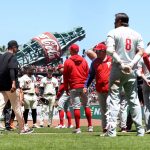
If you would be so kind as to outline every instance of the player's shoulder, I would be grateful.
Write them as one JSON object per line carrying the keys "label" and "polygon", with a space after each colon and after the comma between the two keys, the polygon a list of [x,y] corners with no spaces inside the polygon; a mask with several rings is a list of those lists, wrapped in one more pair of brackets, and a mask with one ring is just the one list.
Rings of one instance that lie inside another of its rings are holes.
{"label": "player's shoulder", "polygon": [[116,31],[116,29],[113,29],[109,31],[107,35],[108,36],[113,36]]}
{"label": "player's shoulder", "polygon": [[47,80],[47,77],[43,77],[41,80],[41,82],[43,82]]}
{"label": "player's shoulder", "polygon": [[133,33],[138,36],[141,36],[141,34],[133,29],[129,27],[128,26],[128,30],[129,30]]}
{"label": "player's shoulder", "polygon": [[19,79],[22,80],[28,77],[27,74],[25,74]]}
{"label": "player's shoulder", "polygon": [[56,77],[52,77],[52,80],[57,82],[58,80]]}
{"label": "player's shoulder", "polygon": [[66,68],[70,65],[71,61],[69,58],[65,60],[64,64],[64,68]]}

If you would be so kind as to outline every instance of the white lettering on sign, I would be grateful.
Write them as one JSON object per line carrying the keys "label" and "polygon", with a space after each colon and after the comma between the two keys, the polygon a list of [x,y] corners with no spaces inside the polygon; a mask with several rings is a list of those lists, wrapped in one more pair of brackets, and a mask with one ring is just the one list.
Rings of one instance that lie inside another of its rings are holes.
{"label": "white lettering on sign", "polygon": [[44,50],[45,50],[46,56],[47,56],[49,60],[56,58],[60,56],[60,53],[59,48],[60,48],[58,43],[56,39],[55,41],[55,36],[54,38],[50,36],[54,36],[49,33],[44,33],[40,35],[39,36],[34,38],[34,39],[38,40],[41,44]]}
{"label": "white lettering on sign", "polygon": [[95,108],[93,114],[94,115],[100,115],[100,108]]}

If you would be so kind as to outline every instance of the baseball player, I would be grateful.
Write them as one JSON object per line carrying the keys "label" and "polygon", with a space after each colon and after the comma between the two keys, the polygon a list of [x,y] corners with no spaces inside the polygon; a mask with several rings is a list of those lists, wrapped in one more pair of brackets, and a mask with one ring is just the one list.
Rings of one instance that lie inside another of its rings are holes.
{"label": "baseball player", "polygon": [[[70,109],[69,110],[70,102],[70,96],[68,96],[64,90],[63,76],[61,76],[59,88],[56,98],[58,101],[58,107],[60,120],[60,124],[55,128],[65,128],[64,121],[64,111],[65,111],[67,119],[68,119],[68,128],[73,128],[73,126],[71,120],[72,119]],[[62,75],[64,70],[64,66],[63,64],[59,64],[57,68],[58,72],[59,71]]]}
{"label": "baseball player", "polygon": [[[141,78],[142,76],[143,81],[143,85],[142,89],[143,93],[144,105],[143,103],[144,107],[144,116],[146,131],[147,134],[150,134],[150,73],[148,68],[149,68],[148,64],[147,67],[142,59],[138,64],[138,70],[139,68],[138,74]],[[146,51],[148,54],[150,50],[150,46],[148,46],[146,50]],[[146,59],[146,64],[149,60],[150,63],[150,58],[149,56],[147,61]],[[144,60],[144,57],[143,58]]]}
{"label": "baseball player", "polygon": [[83,91],[84,85],[88,75],[89,69],[87,61],[82,57],[79,55],[78,54],[79,50],[79,46],[76,44],[72,44],[69,48],[71,56],[71,57],[66,60],[64,64],[64,70],[63,74],[64,80],[64,88],[68,95],[69,88],[70,90],[70,94],[73,105],[76,128],[73,132],[76,133],[81,133],[80,124],[80,110],[81,104],[80,99],[81,97],[82,103],[82,104],[84,108],[88,123],[88,131],[92,133],[93,129],[91,118],[91,111],[89,105],[89,101],[86,94],[83,93]]}
{"label": "baseball player", "polygon": [[41,97],[49,101],[49,102],[48,106],[44,105],[42,109],[41,107],[40,125],[41,126],[43,126],[44,122],[45,113],[47,110],[48,108],[48,122],[47,126],[50,127],[52,125],[53,113],[55,101],[56,95],[58,88],[58,80],[54,77],[52,76],[53,72],[53,68],[51,67],[50,67],[46,69],[47,76],[43,78],[42,78],[40,86],[40,91],[41,91],[40,93]]}
{"label": "baseball player", "polygon": [[146,49],[144,54],[143,55],[143,60],[148,70],[150,71],[150,62],[149,58],[150,54],[150,41],[147,45],[148,47]]}
{"label": "baseball player", "polygon": [[109,119],[108,120],[107,129],[108,127],[107,133],[103,135],[112,137],[116,136],[116,126],[118,113],[119,109],[118,104],[120,100],[119,97],[121,87],[123,87],[125,91],[125,95],[129,105],[131,112],[133,120],[136,124],[137,136],[144,136],[144,130],[142,124],[142,118],[141,107],[138,99],[137,92],[137,85],[136,76],[134,71],[137,63],[141,58],[143,54],[144,50],[144,46],[142,38],[140,34],[128,27],[129,17],[124,13],[119,13],[115,15],[115,29],[114,29],[108,33],[106,42],[107,48],[107,53],[112,56],[113,60],[111,72],[110,74],[109,91],[107,99]]}
{"label": "baseball player", "polygon": [[33,68],[30,66],[29,66],[25,68],[26,72],[20,79],[20,86],[23,91],[24,95],[24,115],[25,125],[27,129],[28,127],[28,123],[27,125],[28,120],[28,116],[29,110],[30,108],[32,112],[33,126],[31,127],[35,128],[39,128],[39,126],[37,124],[37,96],[35,91],[36,85],[36,80],[34,75],[33,77]]}
{"label": "baseball player", "polygon": [[97,56],[97,58],[92,61],[88,77],[85,83],[84,88],[83,90],[86,95],[87,93],[87,89],[95,77],[96,81],[96,89],[98,97],[102,119],[102,129],[104,134],[107,130],[106,129],[106,101],[108,93],[108,85],[110,72],[111,66],[111,60],[112,60],[110,56],[106,55],[106,45],[102,43],[99,43],[94,49],[95,52]]}

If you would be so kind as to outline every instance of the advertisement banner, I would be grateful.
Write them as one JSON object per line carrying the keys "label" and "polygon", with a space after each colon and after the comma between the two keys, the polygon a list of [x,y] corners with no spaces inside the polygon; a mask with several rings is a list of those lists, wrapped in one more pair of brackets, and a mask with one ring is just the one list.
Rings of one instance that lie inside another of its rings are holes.
{"label": "advertisement banner", "polygon": [[35,41],[37,41],[41,46],[43,48],[47,63],[52,62],[50,61],[56,58],[60,57],[61,51],[60,45],[59,44],[55,36],[49,32],[45,32],[38,36],[33,38],[32,40]]}

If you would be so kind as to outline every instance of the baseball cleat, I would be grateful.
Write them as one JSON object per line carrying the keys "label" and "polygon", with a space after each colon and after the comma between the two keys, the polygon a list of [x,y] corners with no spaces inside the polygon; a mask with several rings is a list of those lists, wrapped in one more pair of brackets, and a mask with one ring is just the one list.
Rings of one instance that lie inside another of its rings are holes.
{"label": "baseball cleat", "polygon": [[150,129],[146,131],[145,134],[150,134]]}
{"label": "baseball cleat", "polygon": [[137,132],[137,136],[144,136],[145,132],[144,129],[139,129]]}
{"label": "baseball cleat", "polygon": [[116,137],[116,135],[114,134],[108,134],[108,132],[104,132],[106,133],[100,134],[101,137]]}
{"label": "baseball cleat", "polygon": [[88,128],[88,132],[93,132],[93,126],[89,126]]}
{"label": "baseball cleat", "polygon": [[5,129],[5,128],[1,123],[0,125],[0,131],[4,131]]}
{"label": "baseball cleat", "polygon": [[25,124],[24,126],[25,130],[28,130],[29,128],[28,124]]}
{"label": "baseball cleat", "polygon": [[82,133],[81,132],[81,129],[79,128],[76,129],[75,130],[74,128],[73,133],[78,134]]}
{"label": "baseball cleat", "polygon": [[75,126],[71,125],[66,128],[73,128]]}
{"label": "baseball cleat", "polygon": [[36,124],[33,124],[32,128],[39,128],[41,127]]}
{"label": "baseball cleat", "polygon": [[20,131],[21,136],[23,134],[30,134],[35,130],[33,129],[28,129],[26,130],[24,129]]}
{"label": "baseball cleat", "polygon": [[119,132],[126,133],[127,131],[127,129],[125,128],[121,128],[121,131]]}
{"label": "baseball cleat", "polygon": [[51,127],[51,124],[48,124],[47,127]]}
{"label": "baseball cleat", "polygon": [[66,128],[65,125],[63,125],[59,124],[59,125],[54,128],[60,129],[61,128]]}

